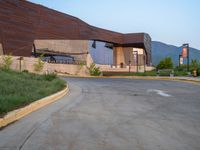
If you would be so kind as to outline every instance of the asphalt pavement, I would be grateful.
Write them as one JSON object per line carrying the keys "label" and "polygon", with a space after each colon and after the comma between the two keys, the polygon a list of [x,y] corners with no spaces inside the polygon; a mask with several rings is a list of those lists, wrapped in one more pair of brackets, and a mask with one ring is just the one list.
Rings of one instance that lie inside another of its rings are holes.
{"label": "asphalt pavement", "polygon": [[200,150],[200,85],[194,84],[171,81],[159,81],[147,80],[125,79],[67,78],[64,79],[69,83],[70,93],[60,100],[41,109],[0,130],[0,150]]}

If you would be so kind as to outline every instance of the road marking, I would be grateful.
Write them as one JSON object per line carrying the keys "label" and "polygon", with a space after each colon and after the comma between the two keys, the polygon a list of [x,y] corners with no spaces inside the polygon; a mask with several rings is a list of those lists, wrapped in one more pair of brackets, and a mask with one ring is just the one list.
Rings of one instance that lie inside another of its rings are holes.
{"label": "road marking", "polygon": [[166,97],[170,97],[172,96],[168,94],[161,90],[153,89],[148,89],[147,91],[148,93],[153,92],[154,92],[161,96]]}

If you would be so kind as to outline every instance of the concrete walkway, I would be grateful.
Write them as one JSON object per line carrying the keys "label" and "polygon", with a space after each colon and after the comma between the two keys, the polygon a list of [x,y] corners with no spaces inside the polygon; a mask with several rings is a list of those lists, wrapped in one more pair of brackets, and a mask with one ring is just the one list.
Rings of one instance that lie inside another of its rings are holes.
{"label": "concrete walkway", "polygon": [[69,95],[54,103],[37,111],[14,123],[0,131],[0,150],[89,150],[175,150],[200,150],[200,93],[200,86],[195,84],[167,81],[136,80],[132,79],[116,79],[66,78],[71,89]]}
{"label": "concrete walkway", "polygon": [[200,82],[200,77],[181,77],[175,76],[175,77],[159,76],[96,76],[98,77],[92,76],[78,76],[74,75],[60,74],[62,73],[58,74],[63,77],[82,78],[117,78],[121,79],[119,78],[124,79],[122,78],[129,79],[142,79],[157,80],[162,80],[166,79],[171,80],[176,80],[189,81],[193,81]]}
{"label": "concrete walkway", "polygon": [[198,81],[200,81],[200,77],[176,77],[174,78],[185,80]]}

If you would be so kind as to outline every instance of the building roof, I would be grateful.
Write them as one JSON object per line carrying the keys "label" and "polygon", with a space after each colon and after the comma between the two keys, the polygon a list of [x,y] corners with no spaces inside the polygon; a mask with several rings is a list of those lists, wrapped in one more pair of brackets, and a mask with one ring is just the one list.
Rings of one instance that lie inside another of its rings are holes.
{"label": "building roof", "polygon": [[[54,10],[46,7],[23,0],[2,0],[0,3],[0,41],[3,45],[3,49],[5,54],[11,53],[14,55],[30,56],[32,51],[32,47],[34,40],[43,39],[51,39],[84,40],[94,40],[103,41],[107,42],[112,43],[117,46],[135,46],[140,48],[144,48],[150,54],[150,49],[147,43],[151,40],[150,36],[145,33],[140,33],[124,34],[103,29],[92,26],[77,18]],[[145,39],[148,39],[146,43]]]}

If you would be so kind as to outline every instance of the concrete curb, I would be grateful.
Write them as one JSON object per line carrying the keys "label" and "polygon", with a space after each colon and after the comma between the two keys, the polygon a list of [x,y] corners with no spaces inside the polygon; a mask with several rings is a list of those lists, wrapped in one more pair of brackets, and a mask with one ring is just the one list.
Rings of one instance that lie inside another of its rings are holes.
{"label": "concrete curb", "polygon": [[13,122],[18,120],[35,111],[45,106],[58,100],[68,93],[69,92],[69,88],[67,84],[66,88],[61,91],[54,94],[41,99],[32,103],[27,106],[24,107],[10,112],[5,116],[2,118],[0,118],[0,128],[4,127]]}
{"label": "concrete curb", "polygon": [[116,79],[114,78],[121,79],[119,78],[124,79],[122,78],[127,79],[136,79],[140,80],[138,79],[147,80],[158,80],[163,81],[161,80],[168,81],[175,81],[189,83],[198,84],[198,85],[200,84],[200,80],[190,79],[191,78],[186,79],[188,78],[174,77],[158,77],[154,76],[156,77],[148,76],[83,76],[71,75],[61,74],[57,74],[60,76],[64,77],[79,78],[111,78]]}

